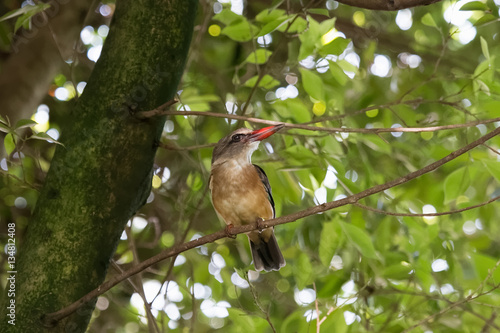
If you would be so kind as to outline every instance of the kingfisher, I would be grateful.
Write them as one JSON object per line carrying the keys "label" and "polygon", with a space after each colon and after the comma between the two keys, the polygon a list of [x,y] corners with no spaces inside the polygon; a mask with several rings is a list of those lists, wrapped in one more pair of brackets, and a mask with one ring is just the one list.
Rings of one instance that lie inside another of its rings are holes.
{"label": "kingfisher", "polygon": [[[211,165],[211,170],[209,186],[211,193],[212,203],[219,218],[225,222],[228,228],[247,224],[258,223],[263,220],[275,218],[275,207],[270,184],[266,174],[262,168],[251,163],[251,156],[258,147],[260,141],[267,138],[285,126],[281,124],[256,130],[241,128],[236,130],[219,141],[214,148]],[[278,270],[286,264],[274,234],[274,227],[262,229],[246,233],[248,237],[252,254],[255,270],[260,271],[267,271]]]}

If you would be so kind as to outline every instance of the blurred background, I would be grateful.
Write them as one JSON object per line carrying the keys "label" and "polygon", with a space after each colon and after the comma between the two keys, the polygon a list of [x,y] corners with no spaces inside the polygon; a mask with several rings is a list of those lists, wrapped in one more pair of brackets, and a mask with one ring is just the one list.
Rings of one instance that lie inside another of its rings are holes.
{"label": "blurred background", "polygon": [[[475,140],[500,125],[499,1],[441,1],[432,5],[389,12],[352,7],[333,1],[286,1],[200,0],[198,17],[182,83],[178,89],[176,109],[246,116],[275,121],[316,126],[317,130],[286,129],[264,141],[252,159],[266,171],[272,187],[278,217],[344,197],[416,171]],[[184,253],[147,270],[100,296],[88,332],[296,332],[480,332],[499,331],[500,272],[497,268],[500,249],[499,203],[490,201],[500,195],[500,138],[496,138],[416,180],[363,199],[360,206],[347,206],[276,227],[276,236],[288,264],[278,272],[260,274],[254,271],[246,238],[224,239]],[[3,141],[0,169],[0,245],[7,244],[7,223],[14,221],[19,246],[65,123],[70,121],[69,111],[82,93],[107,37],[116,3],[109,1],[54,3],[48,9],[40,2],[5,0],[1,5],[0,40],[0,123]],[[212,148],[219,139],[238,127],[258,128],[264,125],[213,116],[167,116],[155,164],[152,191],[145,206],[127,224],[108,274],[112,276],[172,246],[222,229],[211,204],[208,188]],[[417,216],[412,214],[447,212],[476,205],[476,209],[439,216]],[[388,128],[420,128],[413,132],[379,132],[371,129]],[[350,132],[327,133],[324,128],[344,128]],[[5,271],[7,254],[2,252],[0,267]]]}

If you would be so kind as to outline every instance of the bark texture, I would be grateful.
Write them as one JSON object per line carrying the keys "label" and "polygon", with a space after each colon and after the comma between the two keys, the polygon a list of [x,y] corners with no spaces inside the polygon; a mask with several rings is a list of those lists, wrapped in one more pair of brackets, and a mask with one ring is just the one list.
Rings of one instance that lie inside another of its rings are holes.
{"label": "bark texture", "polygon": [[[164,118],[155,118],[139,121],[131,115],[133,111],[150,110],[173,98],[182,74],[192,34],[197,0],[119,0],[108,38],[85,90],[72,111],[72,123],[62,130],[61,140],[65,145],[57,148],[41,194],[29,225],[25,242],[19,253],[17,265],[16,296],[16,326],[9,325],[4,318],[0,323],[0,332],[85,332],[95,304],[95,300],[82,307],[73,315],[49,328],[42,326],[42,315],[62,309],[98,286],[104,280],[109,262],[126,222],[142,205],[150,192],[152,167],[157,145],[164,123]],[[0,316],[6,318],[5,296]]]}

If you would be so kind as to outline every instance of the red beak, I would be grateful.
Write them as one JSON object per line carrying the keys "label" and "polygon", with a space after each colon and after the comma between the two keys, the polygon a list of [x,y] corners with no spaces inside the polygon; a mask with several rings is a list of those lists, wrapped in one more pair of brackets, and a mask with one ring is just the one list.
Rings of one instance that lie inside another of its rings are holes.
{"label": "red beak", "polygon": [[250,133],[250,135],[248,139],[250,142],[263,140],[267,138],[278,131],[286,125],[283,124],[278,124],[280,125],[271,126],[256,130]]}

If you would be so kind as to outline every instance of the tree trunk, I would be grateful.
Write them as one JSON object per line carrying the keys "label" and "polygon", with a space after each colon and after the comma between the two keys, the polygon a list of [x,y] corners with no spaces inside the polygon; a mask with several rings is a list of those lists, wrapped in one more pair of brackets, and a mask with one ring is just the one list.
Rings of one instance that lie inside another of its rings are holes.
{"label": "tree trunk", "polygon": [[[72,123],[61,131],[64,145],[57,148],[41,194],[29,225],[23,248],[19,252],[15,269],[15,297],[4,296],[0,326],[0,332],[85,332],[95,303],[85,305],[75,314],[48,328],[42,326],[41,319],[43,315],[63,308],[95,288],[104,280],[109,262],[126,221],[142,206],[150,191],[152,165],[165,118],[157,118],[140,121],[132,116],[133,111],[150,110],[173,98],[182,74],[192,34],[197,0],[174,0],[119,0],[108,38],[86,88],[72,111]],[[10,325],[6,319],[9,312],[6,305],[15,300],[15,326]]]}

